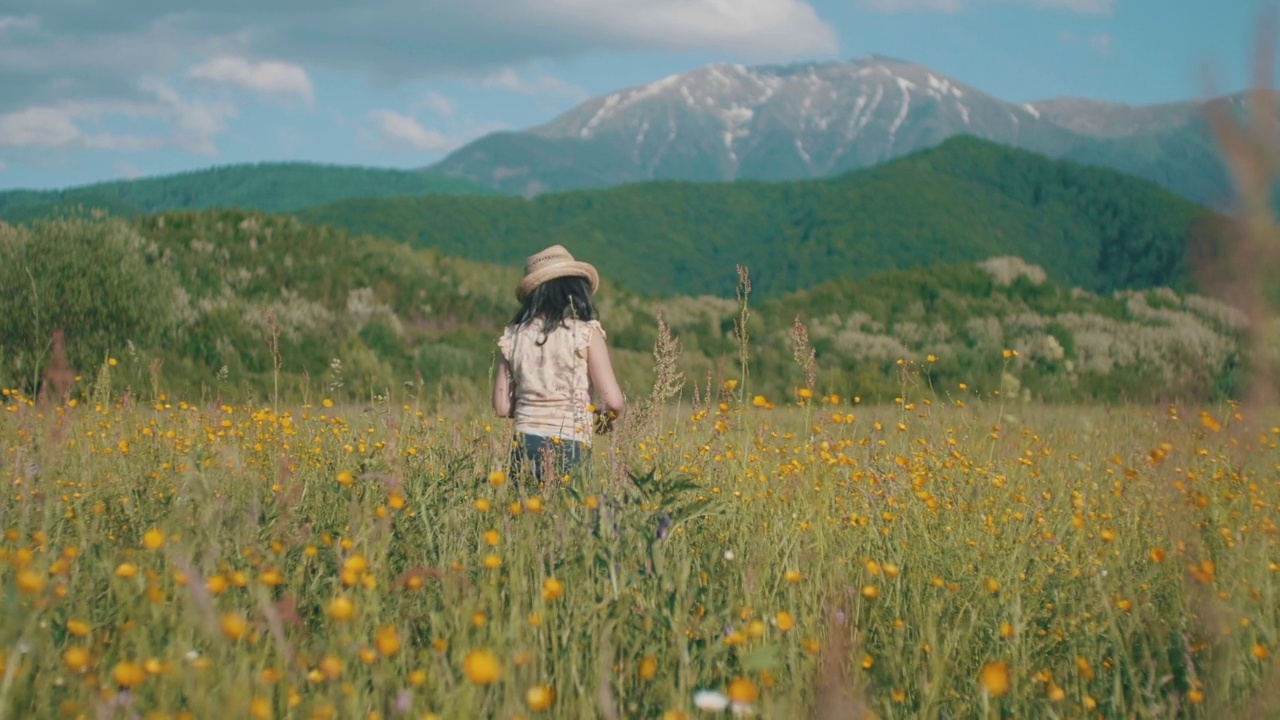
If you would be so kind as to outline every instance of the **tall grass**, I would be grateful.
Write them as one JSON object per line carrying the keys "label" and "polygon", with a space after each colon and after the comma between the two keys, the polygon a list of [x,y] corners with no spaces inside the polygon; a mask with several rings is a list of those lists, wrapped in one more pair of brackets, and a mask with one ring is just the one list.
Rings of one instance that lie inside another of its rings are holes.
{"label": "tall grass", "polygon": [[147,406],[115,398],[94,405],[92,388],[75,388],[68,403],[42,405],[10,391],[0,425],[5,447],[2,586],[9,610],[0,621],[6,668],[0,694],[7,717],[176,715],[274,717],[515,717],[555,697],[546,713],[559,717],[681,717],[699,690],[727,691],[765,717],[807,717],[818,711],[822,681],[839,670],[880,717],[1061,716],[1212,717],[1241,708],[1276,665],[1271,652],[1280,635],[1275,464],[1279,431],[1229,409],[1017,409],[1018,418],[958,387],[927,389],[927,364],[908,368],[902,401],[873,409],[835,398],[775,398],[770,411],[729,389],[661,425],[661,433],[599,441],[596,471],[538,490],[492,470],[510,430],[468,409],[389,403],[347,407],[193,406],[160,397]]}

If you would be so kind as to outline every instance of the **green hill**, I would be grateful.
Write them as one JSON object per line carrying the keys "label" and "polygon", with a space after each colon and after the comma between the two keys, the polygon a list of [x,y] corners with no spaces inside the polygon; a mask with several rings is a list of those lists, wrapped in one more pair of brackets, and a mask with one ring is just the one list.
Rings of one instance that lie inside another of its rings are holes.
{"label": "green hill", "polygon": [[312,206],[344,199],[431,195],[496,195],[495,191],[468,181],[427,172],[324,165],[304,163],[263,163],[222,167],[151,178],[101,183],[58,191],[35,191],[23,190],[0,192],[0,218],[14,222],[49,216],[60,207],[105,208],[114,215],[126,217],[170,210],[201,209],[218,207],[260,210],[264,212],[289,212]]}
{"label": "green hill", "polygon": [[650,294],[732,294],[735,263],[754,268],[756,291],[772,296],[825,283],[927,264],[972,262],[998,255],[1015,255],[1047,268],[1055,281],[1096,291],[1184,284],[1186,235],[1203,210],[1153,183],[1106,170],[1057,161],[972,138],[956,138],[934,148],[881,166],[830,179],[803,182],[706,184],[661,182],[539,196],[535,198],[435,197],[347,200],[299,212],[306,221],[394,239],[459,257],[514,265],[547,244],[560,243],[631,288]]}
{"label": "green hill", "polygon": [[[486,397],[495,339],[515,308],[512,292],[520,270],[445,257],[438,252],[304,224],[293,217],[210,209],[121,220],[81,218],[0,227],[0,307],[0,387],[35,389],[52,359],[52,332],[64,330],[70,369],[92,383],[108,356],[117,360],[109,375],[116,387],[163,391],[182,399],[249,398],[264,402],[277,388],[287,397],[405,398]],[[782,402],[806,379],[794,361],[790,338],[795,318],[805,321],[816,357],[816,390],[888,402],[901,392],[903,361],[912,361],[939,397],[953,394],[1017,391],[1048,400],[1206,398],[1232,393],[1238,382],[1240,315],[1217,302],[1164,289],[1100,295],[1060,287],[1018,259],[1006,258],[971,264],[936,265],[832,283],[759,301],[752,295],[750,381],[743,389]],[[684,347],[680,365],[703,399],[715,395],[723,378],[738,377],[734,299],[675,295],[661,300],[663,316]],[[654,300],[618,286],[627,276],[606,271],[599,301],[623,387],[633,400],[648,394],[657,328]],[[1001,353],[1005,348],[1019,351],[1007,364]],[[751,267],[754,279],[766,268]]]}

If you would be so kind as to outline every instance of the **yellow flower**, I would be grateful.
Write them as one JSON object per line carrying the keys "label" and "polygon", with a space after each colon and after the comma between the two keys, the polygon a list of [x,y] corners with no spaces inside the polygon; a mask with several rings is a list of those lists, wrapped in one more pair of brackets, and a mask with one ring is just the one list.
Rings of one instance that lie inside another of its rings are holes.
{"label": "yellow flower", "polygon": [[220,621],[220,625],[223,635],[230,640],[238,640],[244,636],[248,628],[247,620],[241,615],[237,613],[226,613],[221,616]]}
{"label": "yellow flower", "polygon": [[414,687],[420,687],[427,682],[428,676],[424,670],[419,669],[411,672],[408,676],[407,680],[410,685]]}
{"label": "yellow flower", "polygon": [[655,677],[658,665],[657,660],[655,656],[650,655],[645,657],[641,662],[638,672],[640,679],[647,681]]}
{"label": "yellow flower", "polygon": [[555,578],[547,578],[543,584],[543,588],[542,595],[545,601],[550,602],[563,597],[565,593],[565,587],[562,581]]}
{"label": "yellow flower", "polygon": [[979,683],[984,691],[995,697],[1001,697],[1007,694],[1010,688],[1010,679],[1008,667],[1003,661],[987,662],[980,670]]}
{"label": "yellow flower", "polygon": [[73,636],[82,637],[87,636],[91,631],[89,624],[84,621],[76,619],[68,620],[66,627],[68,632]]}
{"label": "yellow flower", "polygon": [[1187,698],[1190,703],[1196,705],[1203,703],[1204,699],[1204,693],[1198,689],[1193,689],[1188,692]]}
{"label": "yellow flower", "polygon": [[811,399],[813,396],[813,392],[809,388],[806,387],[802,388],[798,388],[796,392],[797,395],[800,399],[805,400]]}
{"label": "yellow flower", "polygon": [[491,471],[488,476],[488,480],[491,485],[495,487],[499,487],[505,484],[507,477],[505,473],[498,470]]}
{"label": "yellow flower", "polygon": [[354,483],[354,477],[352,473],[344,470],[337,474],[337,482],[341,485],[348,487],[352,486]]}
{"label": "yellow flower", "polygon": [[388,625],[378,631],[378,635],[374,638],[374,646],[378,647],[378,652],[383,653],[383,657],[389,657],[395,655],[399,648],[399,636],[396,632],[396,625]]}
{"label": "yellow flower", "polygon": [[37,594],[43,591],[46,584],[46,579],[39,573],[30,569],[22,569],[17,574],[16,580],[18,588],[22,591],[31,594]]}
{"label": "yellow flower", "polygon": [[115,666],[113,670],[112,677],[115,683],[123,688],[130,688],[140,684],[145,680],[146,676],[145,670],[138,664],[130,661],[122,661]]}
{"label": "yellow flower", "polygon": [[344,662],[339,658],[332,655],[325,655],[321,660],[319,668],[324,677],[331,681],[336,679],[341,676],[344,668]]}
{"label": "yellow flower", "polygon": [[492,546],[498,545],[500,541],[500,535],[497,530],[492,530],[492,529],[485,532],[484,539],[487,545]]}
{"label": "yellow flower", "polygon": [[206,579],[206,588],[214,595],[219,595],[227,589],[228,585],[227,579],[221,575],[213,575]]}
{"label": "yellow flower", "polygon": [[768,404],[768,400],[762,395],[755,395],[752,399],[752,406],[759,408],[765,408]]}
{"label": "yellow flower", "polygon": [[491,508],[491,503],[487,499],[481,498],[475,499],[474,505],[475,509],[480,512],[488,512]]}
{"label": "yellow flower", "polygon": [[542,499],[538,497],[534,497],[527,500],[526,507],[529,512],[536,514],[542,512],[544,505]]}
{"label": "yellow flower", "polygon": [[1269,649],[1265,645],[1255,643],[1252,647],[1251,652],[1254,658],[1259,661],[1266,661],[1270,655]]}
{"label": "yellow flower", "polygon": [[755,702],[759,696],[759,691],[756,685],[749,679],[743,677],[739,677],[731,681],[728,687],[727,693],[731,701],[736,704],[743,705],[749,705]]}
{"label": "yellow flower", "polygon": [[775,619],[776,620],[776,624],[780,631],[785,632],[789,631],[795,626],[795,620],[791,613],[784,610],[778,612]]}
{"label": "yellow flower", "polygon": [[783,576],[784,581],[790,584],[796,584],[800,582],[802,578],[802,576],[800,572],[796,570],[786,570]]}
{"label": "yellow flower", "polygon": [[525,699],[530,710],[537,712],[544,711],[550,708],[554,701],[555,694],[553,688],[547,685],[536,685],[529,688],[526,693]]}
{"label": "yellow flower", "polygon": [[143,536],[143,545],[146,549],[153,550],[161,548],[165,542],[165,537],[163,532],[155,528],[147,531]]}
{"label": "yellow flower", "polygon": [[351,620],[354,616],[355,612],[355,607],[353,602],[345,596],[337,596],[330,603],[327,610],[328,617],[333,620],[339,622],[343,622]]}
{"label": "yellow flower", "polygon": [[114,575],[120,578],[129,579],[136,577],[138,570],[137,566],[132,563],[124,562],[115,567]]}
{"label": "yellow flower", "polygon": [[731,391],[735,390],[739,383],[738,379],[729,379],[724,381],[723,388],[727,391]]}
{"label": "yellow flower", "polygon": [[71,671],[79,673],[83,672],[89,667],[91,660],[89,651],[85,648],[81,646],[72,646],[67,649],[63,655],[64,662]]}
{"label": "yellow flower", "polygon": [[864,585],[861,590],[861,595],[868,600],[873,600],[877,598],[879,594],[878,586],[873,585]]}
{"label": "yellow flower", "polygon": [[250,700],[249,707],[249,711],[250,717],[254,720],[271,720],[274,716],[270,702],[267,698],[261,697],[255,697]]}
{"label": "yellow flower", "polygon": [[498,681],[503,676],[499,661],[490,651],[483,649],[471,650],[465,657],[463,669],[468,680],[472,683],[478,685],[488,685]]}
{"label": "yellow flower", "polygon": [[489,554],[484,558],[483,563],[487,569],[497,569],[501,567],[502,563],[500,556],[493,554]]}

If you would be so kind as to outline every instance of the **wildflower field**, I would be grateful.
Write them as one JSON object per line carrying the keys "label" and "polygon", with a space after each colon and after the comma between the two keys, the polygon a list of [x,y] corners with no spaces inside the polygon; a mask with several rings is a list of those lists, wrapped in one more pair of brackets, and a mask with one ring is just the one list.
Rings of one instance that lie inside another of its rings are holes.
{"label": "wildflower field", "polygon": [[871,408],[837,395],[763,399],[728,381],[694,405],[672,405],[597,441],[589,470],[538,489],[502,472],[511,429],[475,408],[441,407],[417,397],[240,406],[114,395],[104,374],[57,403],[5,390],[0,415],[5,490],[1,504],[0,714],[7,718],[426,718],[676,718],[747,712],[766,718],[1173,717],[1275,717],[1280,629],[1279,428],[1234,407],[1054,408],[912,381],[896,402]]}

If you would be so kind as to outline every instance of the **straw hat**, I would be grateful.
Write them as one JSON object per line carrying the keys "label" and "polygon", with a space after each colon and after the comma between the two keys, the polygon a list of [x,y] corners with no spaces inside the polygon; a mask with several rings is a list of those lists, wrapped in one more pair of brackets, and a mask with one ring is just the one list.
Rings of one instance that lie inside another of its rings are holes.
{"label": "straw hat", "polygon": [[599,284],[599,277],[597,271],[591,264],[574,260],[573,256],[561,245],[554,245],[526,259],[526,274],[517,287],[516,296],[521,300],[544,282],[561,277],[581,277],[587,280],[591,294],[595,294]]}

